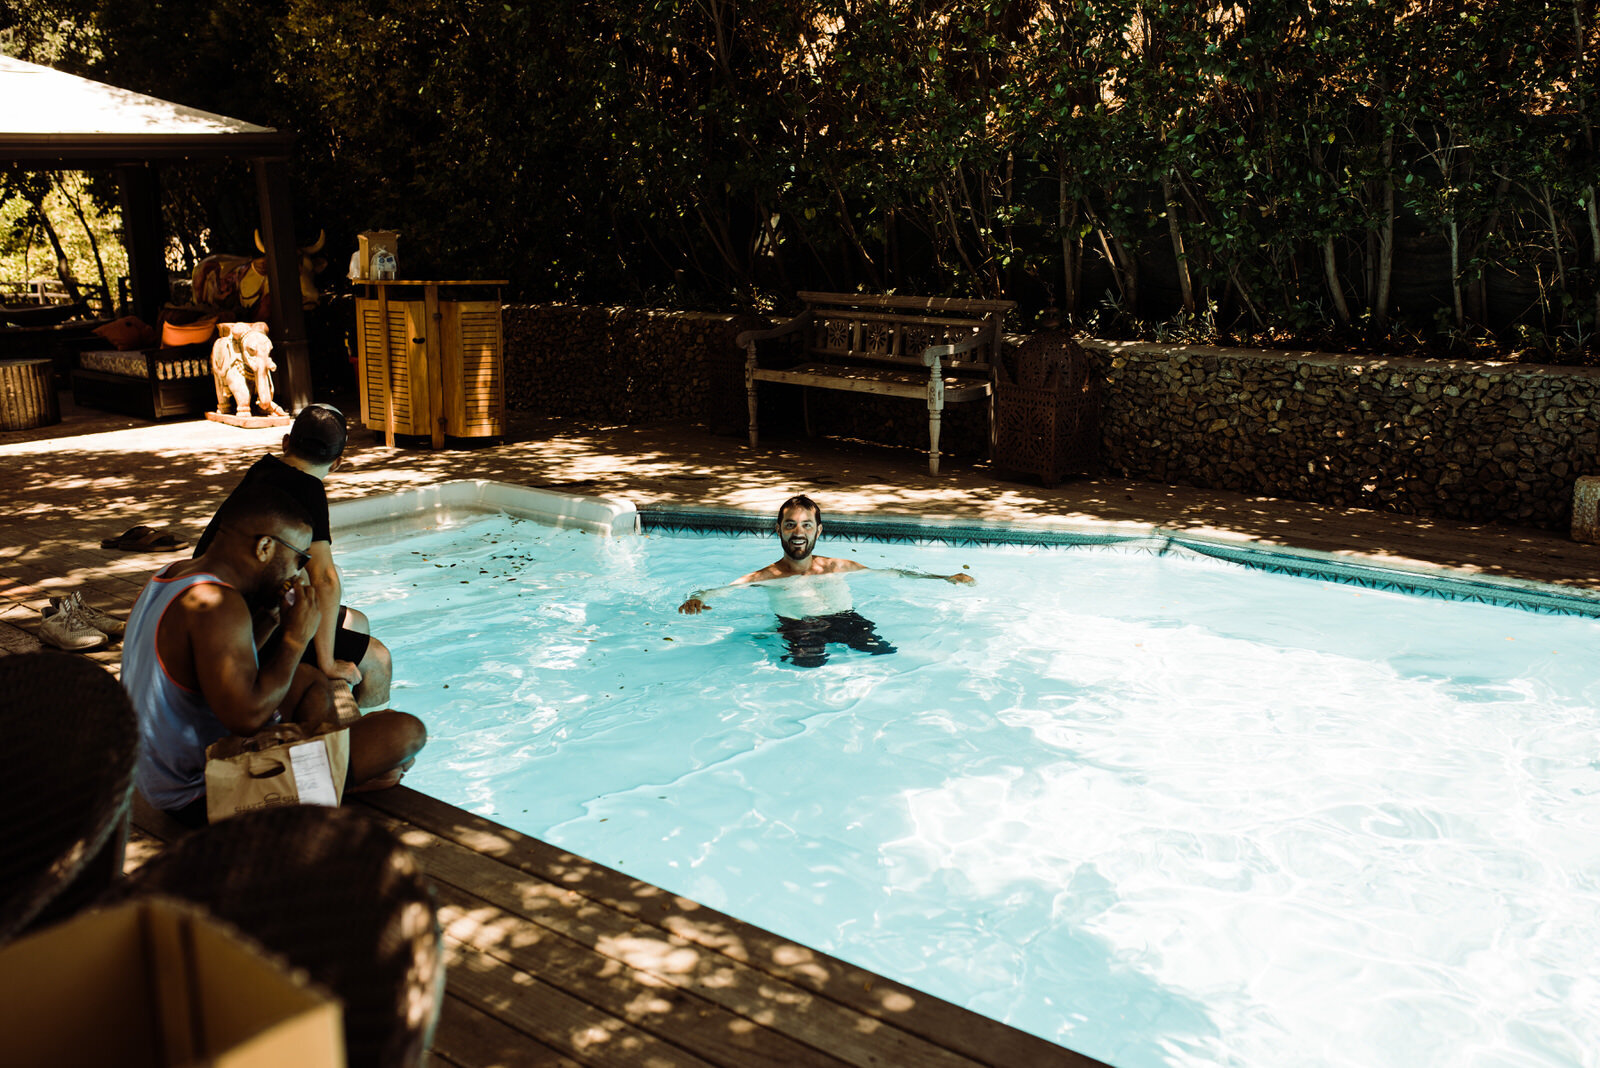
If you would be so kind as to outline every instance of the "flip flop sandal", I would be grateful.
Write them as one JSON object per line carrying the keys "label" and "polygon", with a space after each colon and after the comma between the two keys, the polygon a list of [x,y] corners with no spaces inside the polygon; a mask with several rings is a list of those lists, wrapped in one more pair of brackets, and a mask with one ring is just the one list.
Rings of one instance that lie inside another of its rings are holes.
{"label": "flip flop sandal", "polygon": [[187,547],[191,543],[177,538],[169,532],[156,530],[143,524],[131,528],[116,538],[106,539],[101,542],[103,548],[131,551],[173,551]]}
{"label": "flip flop sandal", "polygon": [[138,524],[117,537],[104,539],[101,542],[102,548],[115,549],[132,548],[143,538],[156,534],[152,527]]}

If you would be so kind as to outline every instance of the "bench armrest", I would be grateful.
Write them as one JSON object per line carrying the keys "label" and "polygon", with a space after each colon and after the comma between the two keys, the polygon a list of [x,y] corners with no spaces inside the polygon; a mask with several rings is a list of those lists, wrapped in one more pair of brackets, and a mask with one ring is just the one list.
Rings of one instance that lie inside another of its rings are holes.
{"label": "bench armrest", "polygon": [[736,347],[744,348],[755,342],[780,337],[795,332],[812,320],[813,313],[808,310],[771,329],[743,331],[736,336],[735,343]]}
{"label": "bench armrest", "polygon": [[989,341],[986,333],[980,332],[963,341],[951,344],[930,346],[923,351],[922,360],[926,366],[935,367],[940,359],[976,350]]}

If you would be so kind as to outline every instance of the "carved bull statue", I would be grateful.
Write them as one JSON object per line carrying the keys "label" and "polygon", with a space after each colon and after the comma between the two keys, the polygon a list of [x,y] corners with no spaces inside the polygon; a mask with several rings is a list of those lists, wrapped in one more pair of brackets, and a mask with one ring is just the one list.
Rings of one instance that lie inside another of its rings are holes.
{"label": "carved bull statue", "polygon": [[[229,414],[231,408],[241,416],[254,414],[284,416],[289,414],[275,402],[271,372],[278,368],[271,357],[272,343],[267,334],[267,324],[263,322],[218,323],[219,338],[212,344],[211,365],[216,387],[218,413]],[[252,408],[251,388],[253,382],[255,395],[254,411]]]}
{"label": "carved bull statue", "polygon": [[[263,320],[269,319],[272,305],[267,260],[261,236],[258,230],[255,235],[256,247],[264,255],[253,257],[214,253],[200,260],[193,274],[193,299],[197,303],[217,308],[231,314]],[[326,260],[317,255],[324,247],[326,234],[323,230],[312,244],[298,249],[298,268],[302,305],[307,311],[317,306],[321,297],[313,277],[326,266]]]}

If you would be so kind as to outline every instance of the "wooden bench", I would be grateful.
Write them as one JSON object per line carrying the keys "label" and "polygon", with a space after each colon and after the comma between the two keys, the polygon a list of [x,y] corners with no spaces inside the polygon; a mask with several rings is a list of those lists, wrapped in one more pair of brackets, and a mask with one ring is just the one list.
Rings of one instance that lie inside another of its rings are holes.
{"label": "wooden bench", "polygon": [[94,350],[78,353],[78,365],[72,373],[72,388],[75,404],[156,420],[175,415],[197,415],[216,406],[215,381],[210,368],[210,341],[170,347],[133,350]]}
{"label": "wooden bench", "polygon": [[[758,444],[757,383],[776,382],[819,388],[925,400],[929,416],[929,471],[938,474],[941,417],[945,404],[989,399],[991,392],[991,355],[1001,343],[1004,318],[1015,302],[811,292],[799,292],[805,311],[773,329],[741,332],[735,343],[745,349],[750,443]],[[804,355],[798,366],[764,366],[758,356],[758,344],[782,338],[798,339]]]}

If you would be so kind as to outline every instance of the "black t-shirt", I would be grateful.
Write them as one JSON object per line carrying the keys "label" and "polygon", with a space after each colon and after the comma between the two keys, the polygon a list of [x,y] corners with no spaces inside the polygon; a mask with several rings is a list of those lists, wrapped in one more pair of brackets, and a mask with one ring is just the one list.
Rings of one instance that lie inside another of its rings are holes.
{"label": "black t-shirt", "polygon": [[[267,455],[256,462],[229,495],[229,501],[236,495],[250,492],[254,486],[268,485],[278,488],[300,504],[311,521],[312,541],[331,541],[329,514],[325,488],[321,480],[298,469],[274,455]],[[215,514],[194,548],[194,557],[202,555],[215,536],[217,523]]]}

